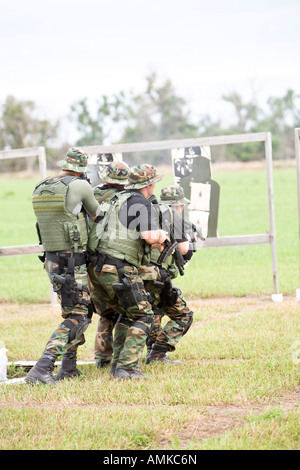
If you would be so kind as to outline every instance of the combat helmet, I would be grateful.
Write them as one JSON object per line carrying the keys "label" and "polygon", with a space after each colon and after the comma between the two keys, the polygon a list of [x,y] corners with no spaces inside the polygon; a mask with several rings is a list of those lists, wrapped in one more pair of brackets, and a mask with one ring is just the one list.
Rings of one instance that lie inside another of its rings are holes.
{"label": "combat helmet", "polygon": [[184,191],[182,187],[178,185],[170,185],[162,188],[161,191],[160,199],[159,203],[165,203],[169,205],[175,205],[177,206],[190,204],[190,200],[184,197]]}
{"label": "combat helmet", "polygon": [[86,153],[79,149],[71,146],[68,150],[63,160],[57,162],[57,166],[61,167],[64,170],[76,171],[81,173],[90,172],[90,170],[87,166],[88,161],[89,157]]}
{"label": "combat helmet", "polygon": [[141,164],[143,165],[138,165],[131,168],[128,177],[128,185],[126,185],[126,189],[139,189],[144,187],[150,184],[155,183],[159,181],[163,178],[163,175],[159,174],[153,166],[149,164]]}
{"label": "combat helmet", "polygon": [[99,171],[99,177],[101,181],[107,183],[111,184],[128,185],[128,176],[130,168],[125,162],[112,162],[101,171]]}

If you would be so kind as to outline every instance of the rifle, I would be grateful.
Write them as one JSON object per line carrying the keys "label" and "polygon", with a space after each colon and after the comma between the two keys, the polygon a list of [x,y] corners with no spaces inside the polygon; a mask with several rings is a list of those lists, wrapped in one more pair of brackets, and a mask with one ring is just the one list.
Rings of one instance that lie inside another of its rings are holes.
{"label": "rifle", "polygon": [[90,185],[92,184],[90,179],[88,178],[87,173],[85,173],[85,172],[81,174],[79,178],[80,178],[87,181]]}
{"label": "rifle", "polygon": [[[185,261],[181,253],[177,242],[174,236],[173,229],[169,230],[170,225],[167,220],[161,221],[160,220],[160,224],[168,233],[170,230],[170,241],[165,241],[165,248],[161,253],[157,261],[158,264],[161,264],[167,261],[168,257],[171,255],[173,255],[176,266],[177,265],[180,275],[184,275],[184,269]],[[152,195],[147,199],[154,204],[158,204],[156,196]]]}
{"label": "rifle", "polygon": [[194,235],[196,232],[197,238],[198,238],[203,241],[206,239],[203,236],[202,228],[201,227],[196,225],[186,218],[184,218],[184,230],[190,234],[192,231],[193,235],[193,241],[195,241],[196,243],[197,240]]}

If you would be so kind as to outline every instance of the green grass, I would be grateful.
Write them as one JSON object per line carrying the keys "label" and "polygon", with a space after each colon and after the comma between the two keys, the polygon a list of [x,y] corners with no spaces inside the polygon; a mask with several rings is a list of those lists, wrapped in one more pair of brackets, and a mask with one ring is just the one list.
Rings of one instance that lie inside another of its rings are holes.
{"label": "green grass", "polygon": [[[98,370],[92,365],[80,366],[83,376],[60,383],[55,388],[25,384],[0,386],[0,449],[50,449],[154,450],[269,449],[299,449],[300,436],[299,427],[300,414],[299,401],[295,398],[291,407],[283,407],[285,398],[293,391],[299,391],[300,369],[294,353],[300,339],[299,306],[294,293],[299,284],[298,233],[296,171],[291,168],[274,169],[274,187],[279,287],[285,298],[282,303],[272,303],[270,296],[273,290],[270,246],[211,248],[197,252],[186,269],[186,274],[177,280],[194,312],[194,323],[171,357],[182,360],[181,366],[157,364],[146,366],[144,351],[141,366],[148,375],[146,380],[122,382],[112,379],[107,368]],[[49,305],[49,284],[41,263],[36,255],[0,258],[0,337],[5,343],[10,361],[35,360],[40,356],[45,343],[60,320],[60,309]],[[264,233],[268,230],[268,216],[266,176],[264,171],[238,172],[223,171],[215,174],[213,178],[221,184],[219,236]],[[0,211],[2,219],[0,234],[0,246],[37,243],[30,194],[37,179],[8,180],[1,178],[0,193]],[[86,333],[86,342],[79,350],[79,360],[92,360],[97,317]],[[24,370],[12,367],[8,369],[9,377],[24,375]],[[157,195],[161,186],[173,182],[170,174],[156,186]]]}
{"label": "green grass", "polygon": [[[125,450],[154,449],[299,449],[299,401],[295,401],[291,410],[280,407],[282,400],[289,390],[299,389],[300,371],[292,356],[295,339],[300,337],[298,306],[295,300],[278,304],[266,299],[259,300],[252,298],[225,302],[221,300],[200,302],[194,310],[194,322],[189,332],[178,345],[173,357],[182,361],[180,366],[157,364],[146,366],[144,351],[141,364],[142,370],[148,374],[146,380],[122,382],[112,379],[108,369],[97,370],[93,365],[79,366],[83,373],[81,377],[59,383],[55,388],[25,384],[0,386],[0,449],[116,449]],[[28,310],[20,311],[11,305],[5,307],[0,323],[10,360],[33,359],[39,355],[43,344],[56,325],[58,312],[54,307],[36,307],[32,313]],[[217,424],[216,413],[223,417],[234,417],[234,425],[207,438],[200,438],[197,426],[205,420],[207,426]],[[86,333],[86,344],[79,349],[79,359],[92,361],[96,318]],[[240,410],[239,414],[231,409],[233,405]],[[186,432],[191,428],[196,430],[192,433]]]}

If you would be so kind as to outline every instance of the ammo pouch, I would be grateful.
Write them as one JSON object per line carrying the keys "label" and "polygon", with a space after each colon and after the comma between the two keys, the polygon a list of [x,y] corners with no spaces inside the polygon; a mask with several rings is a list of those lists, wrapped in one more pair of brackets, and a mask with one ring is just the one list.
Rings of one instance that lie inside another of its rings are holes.
{"label": "ammo pouch", "polygon": [[139,303],[144,300],[148,300],[148,297],[142,294],[139,283],[132,283],[125,274],[120,283],[112,283],[112,286],[115,291],[118,298],[122,306],[122,307],[126,309],[135,305]]}
{"label": "ammo pouch", "polygon": [[78,252],[81,250],[85,250],[87,245],[87,236],[86,219],[81,213],[76,221],[77,222],[63,222],[63,226],[65,237],[69,244],[71,248],[74,252]]}

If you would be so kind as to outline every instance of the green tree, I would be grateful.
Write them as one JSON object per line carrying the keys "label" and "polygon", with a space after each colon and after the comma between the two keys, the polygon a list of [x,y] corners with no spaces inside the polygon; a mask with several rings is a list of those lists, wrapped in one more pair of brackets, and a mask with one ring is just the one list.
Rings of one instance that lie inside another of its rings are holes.
{"label": "green tree", "polygon": [[[199,115],[198,122],[194,122],[188,109],[185,99],[177,94],[170,79],[159,81],[155,72],[146,77],[145,89],[139,93],[132,91],[127,92],[123,91],[110,97],[104,96],[93,105],[94,113],[85,98],[72,105],[71,115],[80,135],[76,145],[89,145],[107,143],[119,143],[156,141],[187,138],[192,137],[227,135],[270,131],[272,135],[273,151],[273,158],[292,157],[294,153],[293,128],[300,126],[300,117],[299,96],[292,90],[288,90],[283,97],[270,97],[265,105],[259,104],[255,92],[250,99],[246,101],[236,90],[221,97],[233,108],[233,121],[222,124],[221,119],[214,120],[207,114]],[[264,143],[255,143],[240,144],[213,147],[212,160],[234,160],[245,161],[265,158]],[[126,154],[125,158],[131,164],[142,161],[147,161],[154,164],[163,162],[170,163],[170,151],[157,151]]]}
{"label": "green tree", "polygon": [[[146,86],[144,92],[137,94],[132,91],[127,93],[123,91],[110,97],[104,96],[95,103],[93,114],[86,98],[74,103],[71,108],[71,117],[80,135],[76,145],[88,145],[101,144],[107,142],[112,143],[141,142],[172,139],[177,138],[193,137],[197,136],[197,126],[190,121],[189,112],[185,110],[186,104],[184,99],[176,95],[174,88],[169,79],[159,85],[156,74],[150,74],[146,79]],[[169,158],[169,153],[164,152],[145,153],[133,153],[125,156],[130,163],[147,159],[153,163]]]}
{"label": "green tree", "polygon": [[[14,97],[9,94],[6,99],[0,119],[1,145],[3,149],[19,149],[36,146],[48,146],[55,140],[59,126],[59,121],[52,125],[48,120],[36,118],[36,107],[34,101],[19,101]],[[23,169],[25,164],[24,159],[18,161],[9,160],[7,164],[12,169]],[[35,159],[29,158],[26,160],[27,170],[31,171],[33,167]]]}
{"label": "green tree", "polygon": [[114,126],[125,118],[124,111],[125,96],[123,92],[117,93],[110,98],[104,94],[99,101],[98,99],[93,107],[94,111],[91,110],[87,98],[84,98],[72,104],[71,107],[70,119],[75,123],[79,136],[79,137],[75,144],[79,146],[90,145],[98,145],[102,144],[114,134]]}
{"label": "green tree", "polygon": [[[167,80],[159,84],[157,74],[153,73],[146,77],[146,84],[145,91],[140,94],[131,96],[127,110],[128,123],[125,127],[120,142],[137,142],[156,141],[178,139],[198,136],[198,126],[191,121],[190,112],[184,99],[177,95],[171,80]],[[169,151],[159,151],[154,152],[145,152],[141,153],[137,152],[128,156],[130,162],[149,161],[155,164],[159,162],[169,162],[170,155]]]}
{"label": "green tree", "polygon": [[269,125],[269,129],[272,133],[273,139],[273,147],[275,158],[294,158],[294,135],[293,131],[295,127],[299,127],[300,123],[300,95],[295,93],[292,89],[288,89],[286,93],[282,98],[276,97],[271,97],[268,99],[268,103],[270,110],[269,118],[267,118],[267,123],[263,123],[259,124]]}

